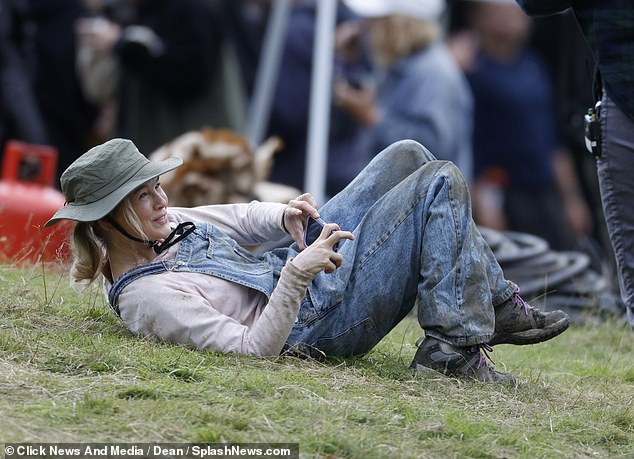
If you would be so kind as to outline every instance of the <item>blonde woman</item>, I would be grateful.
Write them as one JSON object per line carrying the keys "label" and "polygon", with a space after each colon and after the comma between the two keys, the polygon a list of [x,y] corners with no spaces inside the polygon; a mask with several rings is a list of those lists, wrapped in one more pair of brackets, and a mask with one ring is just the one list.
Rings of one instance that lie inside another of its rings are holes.
{"label": "blonde woman", "polygon": [[[481,349],[500,343],[531,344],[549,339],[564,331],[569,324],[564,312],[543,313],[527,305],[518,294],[517,287],[507,280],[471,219],[468,190],[459,170],[450,162],[438,161],[420,144],[408,140],[395,143],[376,157],[349,186],[319,209],[309,193],[285,204],[256,202],[191,208],[170,208],[158,176],[179,166],[179,160],[172,158],[153,164],[127,139],[114,139],[93,148],[76,160],[62,175],[62,188],[68,204],[56,212],[47,226],[66,218],[77,222],[73,240],[74,255],[71,276],[77,282],[91,282],[103,276],[110,306],[134,333],[196,348],[263,356],[278,355],[286,350],[314,356],[332,355],[347,356],[368,353],[418,302],[418,321],[426,333],[410,367],[483,381],[516,384],[512,375],[498,372],[482,357]],[[289,234],[294,242],[257,255],[243,247],[284,240]],[[321,230],[305,231],[308,219],[328,221]]]}
{"label": "blonde woman", "polygon": [[367,126],[371,127],[372,141],[371,151],[377,152],[394,142],[406,138],[416,140],[431,150],[437,158],[454,161],[467,180],[471,181],[472,169],[471,132],[473,104],[468,84],[454,59],[442,40],[442,29],[440,25],[445,8],[445,0],[345,0],[345,4],[360,17],[368,32],[371,54],[376,65],[376,88],[369,86],[358,88],[344,82],[337,82],[335,86],[335,101]]}

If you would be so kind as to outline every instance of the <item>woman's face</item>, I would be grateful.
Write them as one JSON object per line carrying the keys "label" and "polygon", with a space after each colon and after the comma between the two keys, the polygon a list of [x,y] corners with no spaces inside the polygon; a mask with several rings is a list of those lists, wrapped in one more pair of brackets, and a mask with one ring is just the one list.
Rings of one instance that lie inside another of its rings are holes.
{"label": "woman's face", "polygon": [[167,196],[161,187],[158,177],[149,181],[133,192],[132,199],[132,206],[138,217],[142,229],[150,240],[162,239],[169,235],[171,230],[167,215],[167,208],[168,200]]}

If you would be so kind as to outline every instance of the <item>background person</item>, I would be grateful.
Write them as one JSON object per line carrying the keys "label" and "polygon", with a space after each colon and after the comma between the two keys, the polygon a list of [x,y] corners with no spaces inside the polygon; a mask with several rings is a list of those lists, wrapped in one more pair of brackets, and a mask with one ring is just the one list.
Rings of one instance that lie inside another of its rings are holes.
{"label": "background person", "polygon": [[[303,189],[304,183],[310,109],[310,92],[313,68],[313,54],[316,32],[317,5],[315,0],[304,0],[293,5],[291,9],[279,74],[272,103],[268,136],[278,136],[284,141],[284,147],[275,157],[270,180]],[[329,138],[327,146],[328,156],[326,176],[326,195],[331,196],[342,190],[361,170],[368,163],[368,129],[349,111],[347,106],[339,104],[334,95],[330,112]],[[350,81],[368,73],[369,63],[362,47],[353,50],[338,38],[349,34],[351,13],[340,3],[337,8],[335,36],[334,81]]]}
{"label": "background person", "polygon": [[477,223],[492,228],[530,233],[543,237],[554,250],[570,250],[576,247],[575,241],[590,234],[592,220],[579,183],[571,156],[560,140],[555,97],[549,73],[537,54],[528,45],[531,28],[530,20],[513,0],[480,0],[472,3],[470,31],[457,34],[452,40],[454,47],[458,40],[469,40],[461,49],[471,47],[470,56],[461,59],[474,99],[474,127],[473,142],[475,173],[474,188],[474,214]]}
{"label": "background person", "polygon": [[413,139],[427,146],[437,158],[455,162],[469,183],[472,177],[472,152],[471,145],[472,123],[472,97],[467,83],[459,67],[443,41],[442,17],[445,12],[445,0],[346,0],[345,4],[365,21],[369,34],[370,47],[376,69],[376,87],[365,85],[358,87],[342,81],[335,85],[335,100],[338,105],[346,108],[371,129],[370,151],[376,152],[401,139]]}
{"label": "background person", "polygon": [[115,119],[112,133],[133,139],[147,154],[187,131],[206,125],[224,127],[230,124],[224,103],[221,81],[221,45],[223,38],[223,27],[216,10],[206,0],[120,0],[113,3],[98,0],[94,10],[100,14],[77,22],[77,34],[82,50],[92,51],[95,56],[108,56],[114,58],[115,66],[100,85],[116,80],[113,91]]}

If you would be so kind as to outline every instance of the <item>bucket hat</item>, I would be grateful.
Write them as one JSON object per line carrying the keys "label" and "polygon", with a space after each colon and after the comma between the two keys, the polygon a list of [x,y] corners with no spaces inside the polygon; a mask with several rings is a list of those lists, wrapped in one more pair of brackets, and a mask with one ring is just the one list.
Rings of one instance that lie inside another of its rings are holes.
{"label": "bucket hat", "polygon": [[115,138],[92,148],[77,159],[65,170],[60,179],[62,189],[66,202],[44,226],[48,227],[64,219],[86,222],[99,220],[109,213],[131,192],[146,182],[178,167],[182,164],[182,159],[173,157],[157,162],[152,162],[139,151],[132,141],[127,139]]}
{"label": "bucket hat", "polygon": [[345,5],[356,14],[363,17],[382,17],[397,14],[408,16],[424,20],[433,21],[437,20],[444,11],[446,5],[445,0],[344,0]]}

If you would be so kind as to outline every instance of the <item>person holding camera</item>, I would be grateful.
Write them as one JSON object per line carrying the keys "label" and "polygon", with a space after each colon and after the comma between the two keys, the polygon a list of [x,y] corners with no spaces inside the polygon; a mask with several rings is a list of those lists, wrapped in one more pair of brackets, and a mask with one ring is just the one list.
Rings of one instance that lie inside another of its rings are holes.
{"label": "person holding camera", "polygon": [[469,85],[443,39],[443,22],[446,12],[446,0],[345,0],[344,4],[361,19],[360,31],[368,31],[362,38],[367,38],[375,69],[376,83],[357,86],[344,81],[334,82],[335,104],[344,108],[370,130],[370,152],[377,152],[398,140],[407,138],[419,141],[431,150],[437,158],[454,162],[469,183],[473,177],[473,157],[471,139],[473,124],[473,100]]}
{"label": "person holding camera", "polygon": [[[436,160],[428,150],[415,141],[405,140],[395,143],[377,155],[345,189],[319,208],[310,194],[304,194],[286,204],[256,202],[171,209],[158,177],[178,167],[182,160],[172,157],[158,163],[149,161],[129,139],[113,139],[86,152],[62,174],[62,187],[67,202],[47,223],[47,227],[64,219],[77,221],[72,239],[73,257],[71,276],[77,282],[90,282],[103,277],[110,305],[134,334],[201,349],[261,356],[274,356],[286,352],[314,357],[359,355],[367,353],[417,305],[418,322],[426,333],[410,366],[416,370],[434,370],[447,375],[514,385],[517,381],[509,374],[496,371],[481,354],[494,344],[533,344],[555,337],[568,327],[568,316],[560,311],[542,312],[529,306],[519,295],[517,286],[507,279],[472,219],[468,188],[459,170],[450,162]],[[317,239],[306,247],[304,233],[307,217],[328,221]],[[269,241],[279,241],[277,248],[259,252],[246,249]],[[293,243],[282,243],[289,234]]]}

